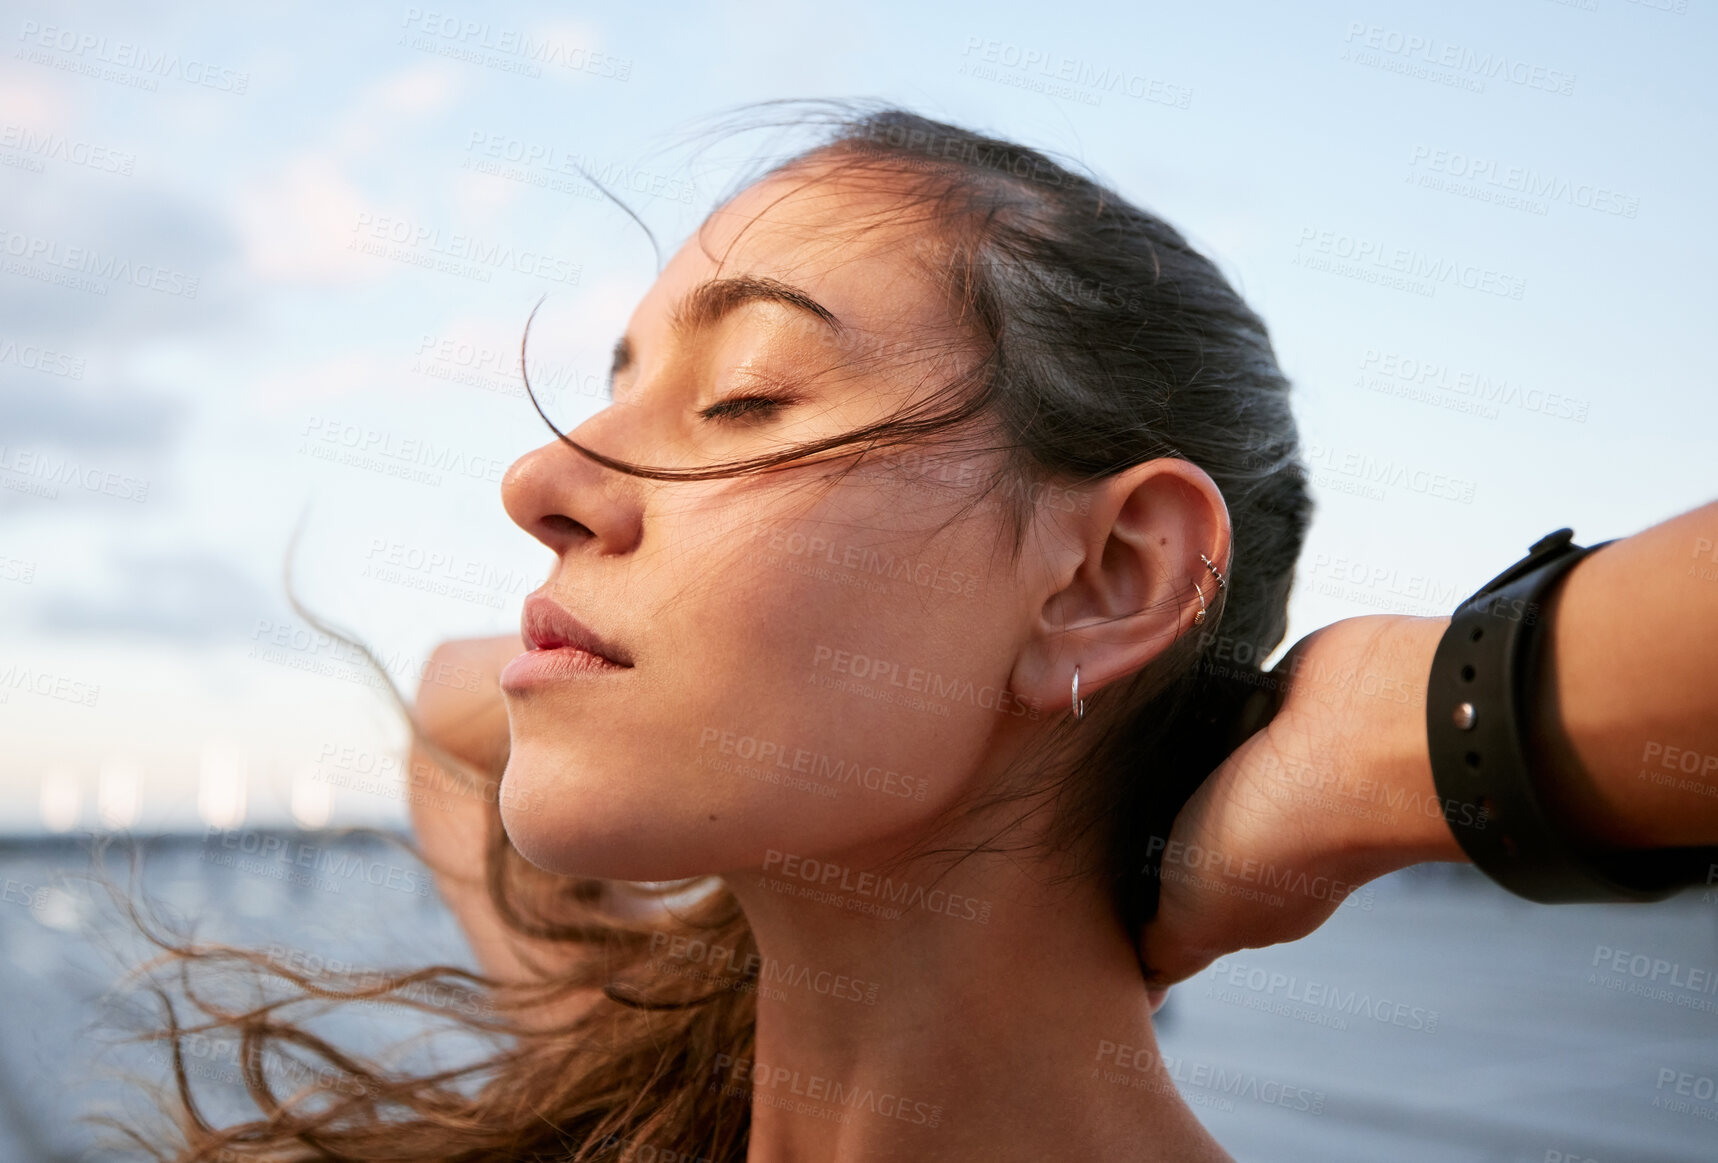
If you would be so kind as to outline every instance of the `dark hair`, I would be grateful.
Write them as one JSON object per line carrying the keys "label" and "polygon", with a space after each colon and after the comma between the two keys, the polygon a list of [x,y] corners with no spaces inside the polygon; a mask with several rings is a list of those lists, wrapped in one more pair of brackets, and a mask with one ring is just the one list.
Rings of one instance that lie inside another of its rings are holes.
{"label": "dark hair", "polygon": [[[887,195],[888,214],[851,228],[918,226],[909,258],[947,289],[977,361],[923,403],[862,430],[751,460],[684,471],[629,464],[556,434],[591,459],[617,471],[665,480],[696,479],[943,444],[975,431],[1000,457],[985,494],[1004,505],[1020,553],[1026,513],[1046,481],[1071,489],[1158,457],[1182,457],[1204,470],[1221,490],[1232,520],[1232,554],[1203,633],[1184,637],[1138,674],[1099,693],[1075,737],[1080,760],[1052,783],[1057,843],[1086,843],[1094,873],[1112,881],[1118,919],[1134,937],[1156,906],[1153,845],[1203,778],[1261,717],[1257,665],[1219,666],[1218,653],[1261,661],[1283,638],[1291,578],[1311,514],[1287,392],[1265,328],[1215,267],[1168,224],[1043,153],[892,108],[799,103],[766,107],[777,122],[818,132],[817,144],[766,170],[776,178],[852,183]],[[644,1143],[689,1159],[743,1160],[749,1135],[749,1093],[706,1086],[713,1055],[747,1056],[751,1046],[757,948],[732,894],[720,890],[672,919],[628,922],[601,915],[591,904],[601,882],[552,876],[523,862],[491,813],[488,890],[501,917],[514,931],[592,954],[528,987],[483,982],[495,1012],[520,1015],[564,996],[601,994],[590,1009],[560,1025],[464,1018],[473,1029],[506,1031],[511,1041],[481,1063],[427,1078],[392,1074],[300,1033],[274,1010],[203,1009],[210,1021],[169,1028],[174,1044],[193,1033],[238,1032],[250,1053],[273,1043],[309,1052],[356,1086],[304,1102],[259,1098],[260,1118],[237,1127],[213,1128],[199,1114],[178,1064],[180,1159],[323,1158],[422,1160],[631,1158]],[[471,974],[439,966],[345,987],[238,952],[168,946],[180,963],[257,967],[311,997],[389,998],[438,974],[471,984]],[[732,951],[749,968],[718,984],[665,971],[650,958],[663,933],[692,934]]]}

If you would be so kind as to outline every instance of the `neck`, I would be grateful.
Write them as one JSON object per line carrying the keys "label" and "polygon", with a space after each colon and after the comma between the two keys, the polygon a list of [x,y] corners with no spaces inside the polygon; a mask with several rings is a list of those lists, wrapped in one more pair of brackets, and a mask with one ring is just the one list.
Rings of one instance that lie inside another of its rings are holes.
{"label": "neck", "polygon": [[725,878],[747,913],[763,959],[759,975],[755,1058],[715,1062],[712,1083],[752,1088],[751,1161],[877,1161],[1033,1158],[1227,1159],[1180,1098],[1160,1059],[1134,950],[1092,877],[1068,885],[1047,884],[1046,867],[995,853],[969,857],[945,872],[922,862],[893,870],[772,855],[768,869]]}

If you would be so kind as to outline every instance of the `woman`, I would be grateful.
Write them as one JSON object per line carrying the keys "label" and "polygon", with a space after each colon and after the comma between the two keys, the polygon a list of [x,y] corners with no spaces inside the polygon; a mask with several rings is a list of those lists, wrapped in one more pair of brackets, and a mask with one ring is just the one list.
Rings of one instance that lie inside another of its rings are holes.
{"label": "woman", "polygon": [[[612,406],[514,464],[502,487],[508,514],[556,555],[550,579],[526,601],[521,640],[450,644],[441,657],[490,658],[505,702],[426,686],[413,778],[461,769],[481,779],[459,806],[414,807],[421,843],[495,988],[488,993],[511,1036],[485,1064],[425,1079],[367,1067],[259,1012],[217,1011],[214,1023],[287,1039],[357,1086],[321,1086],[243,1126],[215,1129],[184,1115],[185,1158],[522,1159],[1226,1159],[1180,1098],[1157,1054],[1137,938],[1156,901],[1154,844],[1198,783],[1246,733],[1258,673],[1212,657],[1263,658],[1283,638],[1287,592],[1310,512],[1287,393],[1264,327],[1214,268],[1168,225],[1035,151],[895,110],[841,118],[822,145],[777,167],[719,208],[665,267],[616,345]],[[320,995],[383,996],[425,978],[344,986],[270,968]],[[662,906],[615,883],[703,879]]]}

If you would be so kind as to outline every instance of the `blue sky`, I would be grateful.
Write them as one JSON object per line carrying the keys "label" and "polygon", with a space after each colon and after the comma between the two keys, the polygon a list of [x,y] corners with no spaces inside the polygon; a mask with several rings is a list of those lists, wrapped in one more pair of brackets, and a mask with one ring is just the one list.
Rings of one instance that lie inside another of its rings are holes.
{"label": "blue sky", "polygon": [[532,357],[565,425],[595,409],[608,348],[655,269],[643,236],[572,176],[581,163],[617,182],[668,247],[678,245],[727,184],[726,155],[694,159],[675,143],[701,120],[744,102],[791,97],[879,97],[1071,156],[1172,222],[1215,258],[1267,321],[1292,380],[1319,506],[1291,609],[1290,640],[1337,618],[1369,612],[1442,613],[1552,528],[1570,523],[1583,541],[1624,535],[1713,497],[1717,410],[1710,384],[1714,85],[1704,50],[1718,32],[1707,0],[1277,5],[1236,0],[1202,5],[533,5],[282,5],[254,15],[225,7],[7,4],[0,23],[0,799],[0,828],[36,829],[47,813],[60,824],[129,819],[141,827],[237,817],[232,786],[244,785],[246,820],[286,819],[296,785],[305,818],[399,819],[400,803],[372,790],[401,731],[385,704],[332,649],[309,647],[281,589],[287,540],[304,517],[294,581],[315,610],[373,642],[405,682],[439,639],[507,630],[550,559],[503,514],[495,481],[546,434],[512,373],[524,316],[547,293]]}

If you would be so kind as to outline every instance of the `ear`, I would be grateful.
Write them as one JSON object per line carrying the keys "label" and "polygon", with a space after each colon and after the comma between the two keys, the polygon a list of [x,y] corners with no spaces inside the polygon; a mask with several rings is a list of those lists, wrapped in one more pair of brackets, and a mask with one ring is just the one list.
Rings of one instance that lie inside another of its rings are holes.
{"label": "ear", "polygon": [[1189,461],[1161,457],[1110,476],[1072,494],[1090,501],[1076,513],[1042,511],[1035,524],[1046,551],[1036,562],[1034,599],[1040,604],[1010,678],[1012,689],[1031,704],[1053,710],[1070,708],[1073,671],[1078,665],[1081,697],[1139,671],[1195,625],[1203,593],[1208,628],[1222,602],[1217,578],[1199,557],[1203,553],[1227,579],[1231,529],[1226,504],[1211,477]]}

